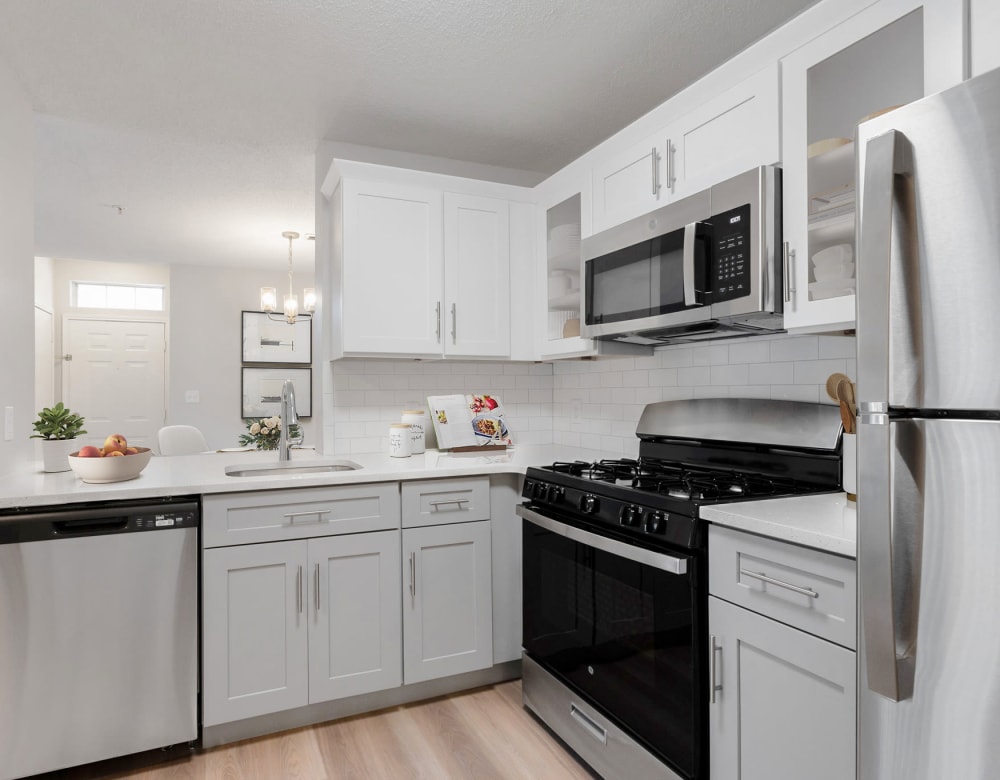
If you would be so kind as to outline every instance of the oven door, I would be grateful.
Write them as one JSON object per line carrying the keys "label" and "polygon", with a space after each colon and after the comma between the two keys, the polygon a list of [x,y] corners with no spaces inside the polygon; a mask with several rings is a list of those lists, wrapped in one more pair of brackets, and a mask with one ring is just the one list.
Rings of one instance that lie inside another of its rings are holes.
{"label": "oven door", "polygon": [[667,554],[613,539],[552,518],[522,504],[516,511],[523,519],[523,643],[526,654],[597,707],[678,772],[688,777],[698,777],[704,754],[703,697],[697,696],[704,667],[699,661],[703,656],[697,637],[704,631],[697,556]]}

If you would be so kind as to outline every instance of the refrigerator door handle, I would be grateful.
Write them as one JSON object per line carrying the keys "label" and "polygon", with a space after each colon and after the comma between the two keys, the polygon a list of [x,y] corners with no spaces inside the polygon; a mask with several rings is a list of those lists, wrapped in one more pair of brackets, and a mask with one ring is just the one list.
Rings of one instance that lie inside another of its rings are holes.
{"label": "refrigerator door handle", "polygon": [[[912,175],[912,155],[908,139],[895,129],[870,140],[867,144],[859,246],[858,323],[858,392],[863,401],[859,404],[858,469],[858,565],[866,662],[869,689],[895,702],[912,697],[914,667],[912,657],[897,652],[903,632],[894,605],[900,602],[893,590],[907,585],[894,580],[893,541],[892,427],[888,413],[890,356],[890,275],[895,194],[898,177]],[[911,625],[910,634],[915,640],[917,626]]]}

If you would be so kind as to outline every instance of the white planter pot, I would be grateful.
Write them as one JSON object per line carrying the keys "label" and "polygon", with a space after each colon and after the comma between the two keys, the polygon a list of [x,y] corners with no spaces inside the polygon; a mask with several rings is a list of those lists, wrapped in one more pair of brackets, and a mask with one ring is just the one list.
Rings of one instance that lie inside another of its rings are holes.
{"label": "white planter pot", "polygon": [[77,449],[78,442],[74,439],[67,439],[61,440],[54,439],[50,440],[42,440],[41,445],[43,461],[43,471],[48,472],[60,472],[70,470],[68,455]]}

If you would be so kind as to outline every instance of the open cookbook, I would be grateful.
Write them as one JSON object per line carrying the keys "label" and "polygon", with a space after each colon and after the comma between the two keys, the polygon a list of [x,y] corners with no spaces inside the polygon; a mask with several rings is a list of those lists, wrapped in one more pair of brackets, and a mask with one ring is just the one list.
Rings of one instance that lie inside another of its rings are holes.
{"label": "open cookbook", "polygon": [[503,448],[512,444],[501,403],[496,396],[484,394],[428,396],[428,404],[439,450],[464,450],[491,447]]}

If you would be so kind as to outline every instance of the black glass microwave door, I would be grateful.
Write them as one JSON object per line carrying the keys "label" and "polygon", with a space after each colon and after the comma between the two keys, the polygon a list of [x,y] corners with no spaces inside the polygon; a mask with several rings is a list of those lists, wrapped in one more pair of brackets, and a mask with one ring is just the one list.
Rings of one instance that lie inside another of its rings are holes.
{"label": "black glass microwave door", "polygon": [[684,298],[683,247],[684,230],[680,230],[586,261],[587,284],[586,321],[590,324],[595,324],[622,321],[661,314],[685,308]]}
{"label": "black glass microwave door", "polygon": [[694,771],[696,741],[695,675],[692,576],[676,575],[583,545],[524,522],[524,647],[534,658],[572,684],[680,771],[691,775]]}

